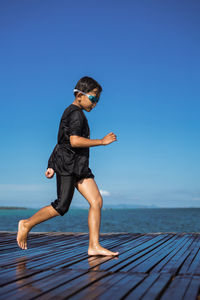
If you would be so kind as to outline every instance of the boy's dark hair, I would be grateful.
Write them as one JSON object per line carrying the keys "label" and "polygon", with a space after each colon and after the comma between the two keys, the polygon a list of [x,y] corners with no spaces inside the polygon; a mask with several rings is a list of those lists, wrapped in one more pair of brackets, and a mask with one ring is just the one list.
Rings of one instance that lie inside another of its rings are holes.
{"label": "boy's dark hair", "polygon": [[[102,88],[100,84],[97,81],[90,77],[86,76],[84,77],[82,77],[77,83],[75,87],[75,89],[77,89],[83,92],[87,93],[96,88],[97,88],[99,95],[102,91]],[[76,97],[76,94],[79,92],[74,92],[74,96]]]}

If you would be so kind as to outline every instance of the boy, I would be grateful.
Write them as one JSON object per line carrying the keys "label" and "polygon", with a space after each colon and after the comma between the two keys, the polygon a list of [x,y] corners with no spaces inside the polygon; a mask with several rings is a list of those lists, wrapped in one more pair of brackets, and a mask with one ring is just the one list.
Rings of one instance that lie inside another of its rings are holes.
{"label": "boy", "polygon": [[58,198],[48,206],[42,208],[30,218],[24,220],[20,220],[18,226],[17,242],[20,248],[27,249],[27,239],[28,233],[35,225],[51,218],[59,215],[63,216],[68,210],[73,197],[75,187],[86,199],[90,205],[88,217],[89,235],[89,242],[88,255],[109,255],[116,256],[120,252],[113,252],[100,246],[99,241],[99,234],[101,218],[102,198],[97,185],[94,179],[94,175],[89,167],[89,147],[107,145],[117,140],[115,134],[111,132],[101,139],[90,139],[90,131],[86,117],[82,110],[90,112],[96,105],[99,100],[102,87],[95,80],[90,77],[83,77],[78,82],[74,90],[75,101],[65,109],[60,122],[58,136],[58,141],[49,159],[47,170],[45,174],[47,178],[52,178],[56,172],[57,188],[57,194]]}

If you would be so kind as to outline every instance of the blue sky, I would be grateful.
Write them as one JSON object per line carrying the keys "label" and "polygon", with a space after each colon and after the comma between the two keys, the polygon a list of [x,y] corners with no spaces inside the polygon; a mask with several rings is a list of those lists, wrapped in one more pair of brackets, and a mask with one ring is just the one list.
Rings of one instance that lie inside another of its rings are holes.
{"label": "blue sky", "polygon": [[[0,92],[1,110],[0,127],[1,141],[0,206],[14,206],[39,207],[50,204],[56,197],[56,178],[49,180],[44,175],[49,157],[56,143],[59,123],[63,110],[74,101],[73,89],[80,78],[84,76],[92,76],[102,85],[103,89],[100,101],[92,112],[84,112],[89,122],[92,139],[101,138],[111,131],[117,135],[118,141],[104,147],[90,147],[90,167],[95,175],[95,179],[102,193],[105,205],[155,205],[161,207],[200,207],[200,164],[199,160],[200,146],[200,120],[199,116],[200,102],[200,62],[199,58],[200,48],[200,1],[77,1],[45,0],[23,1],[0,1],[0,25],[1,53]],[[76,192],[71,206],[88,206],[87,201]]]}

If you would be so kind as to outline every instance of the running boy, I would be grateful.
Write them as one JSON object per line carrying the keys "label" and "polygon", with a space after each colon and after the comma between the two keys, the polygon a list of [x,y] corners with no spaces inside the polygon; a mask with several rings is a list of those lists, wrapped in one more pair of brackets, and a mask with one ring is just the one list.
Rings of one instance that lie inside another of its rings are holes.
{"label": "running boy", "polygon": [[115,134],[111,132],[101,139],[90,139],[90,131],[86,116],[82,110],[89,112],[97,105],[103,88],[91,77],[83,77],[78,81],[74,90],[75,101],[65,109],[60,122],[58,134],[57,143],[48,161],[48,166],[45,174],[47,178],[52,178],[56,172],[57,190],[57,199],[48,206],[42,208],[30,218],[19,221],[18,226],[17,242],[20,248],[27,249],[27,239],[28,233],[35,225],[45,221],[56,216],[63,216],[69,209],[73,196],[75,188],[83,195],[90,205],[88,217],[89,235],[89,242],[88,255],[109,255],[116,256],[120,252],[114,252],[102,247],[99,242],[99,235],[101,219],[101,211],[103,200],[97,185],[94,179],[94,175],[89,167],[89,147],[107,145],[117,140]]}

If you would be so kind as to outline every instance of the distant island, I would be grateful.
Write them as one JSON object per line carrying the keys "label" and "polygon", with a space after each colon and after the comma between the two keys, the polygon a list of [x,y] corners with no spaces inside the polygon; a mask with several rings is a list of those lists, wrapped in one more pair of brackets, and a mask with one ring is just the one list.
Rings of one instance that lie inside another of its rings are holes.
{"label": "distant island", "polygon": [[[129,205],[125,204],[113,205],[106,205],[106,203],[103,207],[103,209],[129,209],[146,208],[160,208],[154,205],[147,206],[143,205]],[[34,209],[38,209],[40,208],[23,207],[5,206],[0,206],[0,209],[3,210],[3,209],[10,210],[23,210]],[[88,207],[86,206],[80,206],[73,205],[72,204],[71,209],[88,209]]]}
{"label": "distant island", "polygon": [[4,206],[6,207],[0,206],[0,209],[29,209],[25,207],[8,207]]}
{"label": "distant island", "polygon": [[[186,207],[161,207],[154,205],[144,206],[146,205],[134,205],[120,204],[118,205],[104,205],[102,209],[105,210],[110,209],[108,210],[117,209],[200,209],[200,207],[194,207],[190,206]],[[23,207],[5,206],[0,206],[0,210],[27,210],[31,209],[32,210],[39,210],[40,208],[27,207]],[[89,207],[87,206],[81,206],[72,205],[70,209],[71,210],[76,209],[74,210],[79,209],[88,210]]]}

